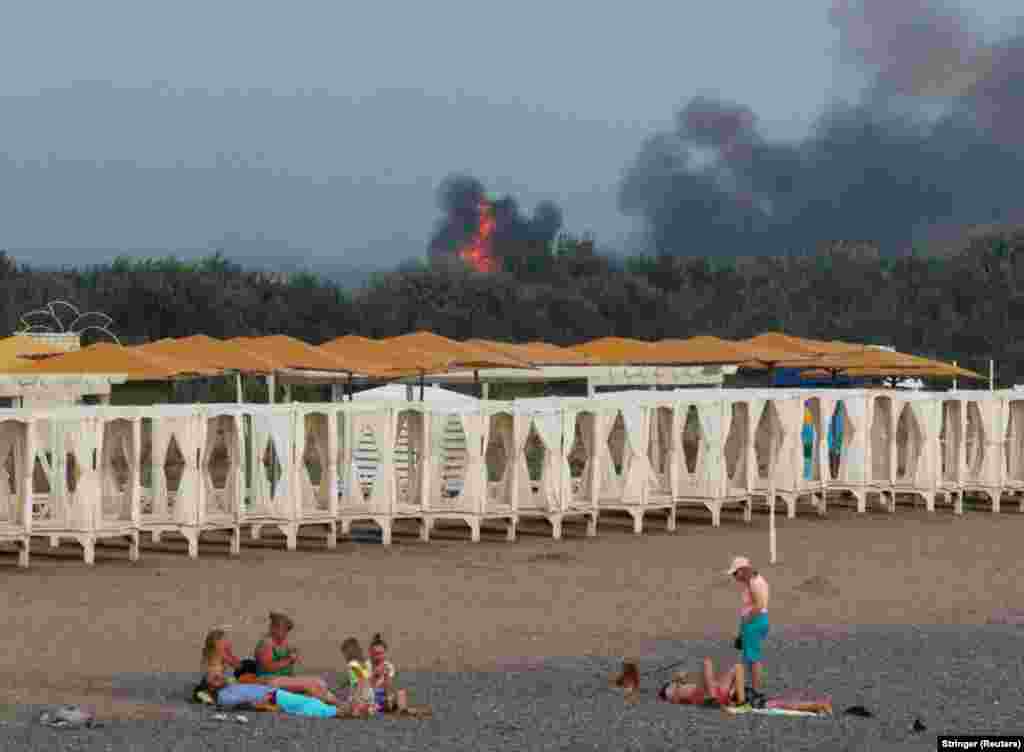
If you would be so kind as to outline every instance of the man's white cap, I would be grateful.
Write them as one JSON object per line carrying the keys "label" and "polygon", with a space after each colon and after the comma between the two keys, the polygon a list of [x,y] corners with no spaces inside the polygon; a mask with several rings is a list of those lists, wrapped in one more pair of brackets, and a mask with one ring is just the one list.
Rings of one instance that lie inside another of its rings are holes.
{"label": "man's white cap", "polygon": [[748,558],[741,556],[733,557],[732,563],[729,569],[726,573],[731,576],[735,574],[739,570],[745,568],[752,568],[751,562]]}

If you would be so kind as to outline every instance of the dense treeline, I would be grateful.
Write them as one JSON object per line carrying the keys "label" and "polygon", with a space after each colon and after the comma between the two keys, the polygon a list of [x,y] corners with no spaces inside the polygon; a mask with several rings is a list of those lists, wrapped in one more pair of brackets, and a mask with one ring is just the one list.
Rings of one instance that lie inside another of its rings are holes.
{"label": "dense treeline", "polygon": [[362,289],[348,292],[311,274],[281,275],[245,271],[219,254],[197,262],[120,259],[109,266],[47,272],[15,265],[6,255],[0,256],[0,315],[6,331],[17,329],[20,315],[59,298],[110,315],[123,342],[130,343],[200,332],[219,337],[281,332],[318,343],[347,332],[382,338],[424,328],[458,339],[477,337],[514,341],[544,340],[564,345],[608,335],[654,339],[703,333],[738,339],[771,329],[811,337],[887,344],[905,351],[957,361],[976,370],[986,370],[989,356],[998,360],[997,384],[1005,386],[1024,380],[1024,332],[1017,334],[1015,322],[1024,319],[1024,231],[1003,229],[973,237],[957,255],[881,258],[870,246],[834,244],[813,255],[719,259],[671,257],[618,259],[597,253],[592,238],[561,237],[551,252],[491,275],[474,273],[452,258],[407,263],[392,272],[378,274]]}

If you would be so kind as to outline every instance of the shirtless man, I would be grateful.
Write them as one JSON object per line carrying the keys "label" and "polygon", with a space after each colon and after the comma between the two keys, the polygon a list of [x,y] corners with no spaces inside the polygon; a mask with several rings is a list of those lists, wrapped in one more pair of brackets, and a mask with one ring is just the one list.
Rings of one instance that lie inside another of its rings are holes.
{"label": "shirtless man", "polygon": [[765,578],[756,572],[748,558],[737,555],[733,560],[727,573],[740,584],[742,601],[740,613],[740,637],[743,660],[750,668],[752,691],[752,702],[762,698],[761,688],[763,681],[763,661],[761,649],[763,641],[769,632],[768,609],[770,590]]}

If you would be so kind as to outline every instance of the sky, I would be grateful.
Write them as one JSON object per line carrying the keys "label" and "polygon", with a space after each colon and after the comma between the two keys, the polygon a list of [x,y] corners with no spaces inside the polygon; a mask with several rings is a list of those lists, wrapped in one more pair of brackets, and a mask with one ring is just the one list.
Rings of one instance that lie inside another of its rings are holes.
{"label": "sky", "polygon": [[[667,127],[682,104],[698,94],[742,102],[758,114],[760,132],[771,138],[800,138],[831,100],[854,96],[863,79],[836,55],[837,33],[821,0],[752,3],[747,0],[688,3],[636,0],[630,3],[522,0],[514,4],[378,2],[370,3],[180,0],[176,3],[36,0],[3,8],[0,26],[0,245],[26,261],[89,263],[124,252],[142,253],[225,247],[237,255],[308,256],[309,261],[383,267],[425,253],[438,213],[436,189],[450,172],[471,172],[496,194],[513,193],[524,209],[549,199],[564,209],[566,230],[595,233],[604,245],[630,247],[638,227],[617,208],[621,180],[648,136]],[[1005,29],[1019,13],[1015,0],[976,0],[973,11],[993,34]]]}

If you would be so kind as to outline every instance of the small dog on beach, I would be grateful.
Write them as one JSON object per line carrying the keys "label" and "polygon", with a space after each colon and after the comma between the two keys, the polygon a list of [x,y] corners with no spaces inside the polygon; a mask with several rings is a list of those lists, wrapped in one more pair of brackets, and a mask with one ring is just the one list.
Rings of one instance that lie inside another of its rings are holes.
{"label": "small dog on beach", "polygon": [[637,663],[630,661],[624,661],[622,671],[617,675],[612,677],[609,683],[611,687],[622,688],[625,702],[631,704],[638,702],[640,694],[640,678]]}

